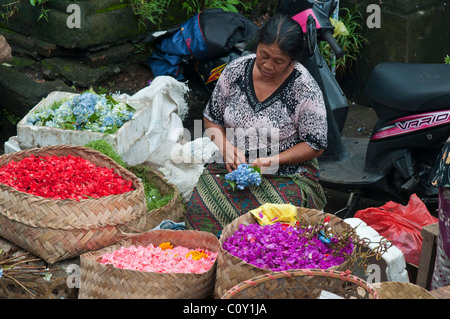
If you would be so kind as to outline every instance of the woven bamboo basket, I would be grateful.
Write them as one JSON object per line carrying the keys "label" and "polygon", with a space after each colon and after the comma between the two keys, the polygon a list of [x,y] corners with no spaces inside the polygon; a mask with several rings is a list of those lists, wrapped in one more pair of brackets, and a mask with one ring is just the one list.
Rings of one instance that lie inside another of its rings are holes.
{"label": "woven bamboo basket", "polygon": [[4,184],[0,184],[0,236],[8,240],[27,251],[43,259],[50,264],[79,255],[90,250],[96,250],[110,245],[124,238],[122,232],[130,227],[143,231],[146,223],[146,204],[142,182],[133,174],[102,153],[82,146],[58,145],[21,151],[0,156],[0,167],[12,161],[19,161],[33,154],[37,156],[67,156],[68,154],[88,160],[97,166],[112,168],[118,175],[132,182],[134,190],[123,194],[107,196],[101,198],[76,200],[72,199],[56,200],[37,196],[18,191]]}
{"label": "woven bamboo basket", "polygon": [[371,285],[360,278],[352,275],[348,272],[341,272],[333,270],[303,269],[269,273],[246,280],[233,287],[225,293],[222,299],[316,299],[320,298],[323,291],[329,292],[335,295],[330,298],[357,299],[378,299],[377,291]]}
{"label": "woven bamboo basket", "polygon": [[[148,214],[146,215],[147,221],[145,230],[149,230],[157,226],[165,220],[170,220],[176,222],[183,222],[185,219],[186,210],[179,194],[178,188],[173,185],[166,180],[163,175],[156,171],[149,168],[147,175],[148,179],[160,190],[162,196],[165,196],[173,194],[173,196],[169,202],[162,207],[148,211]],[[134,166],[129,169],[134,173],[141,168]]]}
{"label": "woven bamboo basket", "polygon": [[424,288],[417,285],[411,283],[401,282],[391,282],[387,281],[372,284],[374,288],[378,294],[380,299],[439,299],[429,291]]}
{"label": "woven bamboo basket", "polygon": [[[237,218],[223,229],[222,233],[219,240],[220,246],[220,251],[217,263],[217,275],[215,287],[215,297],[220,298],[232,287],[250,278],[271,272],[270,270],[260,268],[244,261],[223,249],[222,245],[226,239],[234,234],[238,229],[240,224],[247,224],[258,223],[250,212]],[[310,209],[297,207],[297,217],[300,222],[304,224],[313,225],[321,221],[328,216],[330,217],[329,225],[334,228],[338,233],[350,228],[350,226],[339,218],[333,215],[314,209]],[[340,265],[331,267],[332,270],[341,271],[351,270],[354,262],[349,259]]]}
{"label": "woven bamboo basket", "polygon": [[201,299],[213,296],[216,267],[217,261],[206,273],[158,273],[121,269],[97,262],[98,258],[104,254],[113,252],[122,247],[137,246],[157,245],[168,241],[175,246],[182,246],[192,249],[202,248],[214,252],[218,252],[219,248],[218,238],[208,232],[188,230],[155,230],[133,236],[116,244],[98,251],[85,253],[80,257],[81,273],[81,280],[79,294],[79,299]]}

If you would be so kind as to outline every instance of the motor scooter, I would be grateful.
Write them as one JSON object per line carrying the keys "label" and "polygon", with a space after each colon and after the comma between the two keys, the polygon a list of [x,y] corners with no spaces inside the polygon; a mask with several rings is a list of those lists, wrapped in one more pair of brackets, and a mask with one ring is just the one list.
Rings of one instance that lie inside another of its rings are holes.
{"label": "motor scooter", "polygon": [[349,194],[347,205],[335,214],[345,211],[345,217],[354,216],[356,205],[361,197],[394,200],[404,204],[414,192],[431,210],[437,206],[437,189],[430,184],[430,172],[445,142],[450,135],[450,65],[438,64],[382,63],[376,66],[370,74],[365,85],[365,94],[370,106],[374,109],[378,119],[370,138],[350,138],[342,135],[342,130],[348,110],[348,104],[345,96],[320,53],[316,41],[328,41],[338,56],[344,53],[332,36],[332,27],[329,19],[336,6],[336,0],[285,0],[280,0],[278,11],[290,15],[303,26],[307,38],[309,54],[301,61],[316,80],[323,91],[328,117],[328,134],[329,146],[319,159],[321,184],[327,188],[345,192]]}

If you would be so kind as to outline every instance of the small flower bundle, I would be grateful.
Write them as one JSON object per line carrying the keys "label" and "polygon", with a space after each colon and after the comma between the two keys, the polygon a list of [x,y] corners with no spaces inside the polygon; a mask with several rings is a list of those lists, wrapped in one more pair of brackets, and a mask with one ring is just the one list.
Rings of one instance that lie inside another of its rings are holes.
{"label": "small flower bundle", "polygon": [[103,95],[99,95],[92,91],[87,91],[75,97],[56,102],[52,105],[41,109],[29,115],[27,119],[27,124],[65,129],[89,131],[113,134],[125,123],[133,117],[135,111],[132,107],[125,103],[114,100],[111,96]]}
{"label": "small flower bundle", "polygon": [[261,182],[261,176],[260,169],[249,164],[240,164],[237,169],[225,175],[225,179],[229,182],[234,191],[236,185],[238,189],[242,190],[246,187],[250,185],[254,185],[258,186]]}
{"label": "small flower bundle", "polygon": [[[20,285],[23,290],[34,298],[38,298],[37,294],[41,294],[36,287],[27,285],[27,281],[34,280],[42,277],[45,281],[50,281],[53,275],[53,271],[57,270],[59,269],[50,269],[40,263],[42,260],[33,256],[30,252],[18,253],[19,248],[14,246],[8,249],[0,249],[0,278],[6,278]],[[6,289],[4,293],[7,293]]]}
{"label": "small flower bundle", "polygon": [[223,248],[235,256],[243,260],[260,268],[267,269],[273,271],[282,271],[292,269],[301,269],[308,268],[325,269],[342,264],[353,251],[354,247],[353,243],[347,241],[343,244],[339,244],[341,238],[328,236],[329,244],[320,239],[315,228],[302,225],[298,223],[294,226],[277,222],[272,224],[264,225],[260,225],[256,223],[246,226],[241,224],[236,232],[225,240],[223,244]]}
{"label": "small flower bundle", "polygon": [[68,199],[97,198],[105,196],[121,194],[133,190],[132,182],[125,180],[111,169],[103,167],[97,167],[92,163],[82,158],[70,155],[58,157],[59,156],[38,156],[32,155],[17,162],[12,161],[0,168],[0,182],[23,192],[42,197],[56,199]]}
{"label": "small flower bundle", "polygon": [[208,271],[213,265],[217,257],[218,253],[212,252],[202,249],[190,249],[183,246],[174,246],[169,242],[165,242],[157,246],[150,244],[146,247],[133,245],[128,247],[123,247],[113,252],[102,255],[97,261],[104,264],[111,264],[116,267],[122,269],[134,270],[159,273],[203,273]]}

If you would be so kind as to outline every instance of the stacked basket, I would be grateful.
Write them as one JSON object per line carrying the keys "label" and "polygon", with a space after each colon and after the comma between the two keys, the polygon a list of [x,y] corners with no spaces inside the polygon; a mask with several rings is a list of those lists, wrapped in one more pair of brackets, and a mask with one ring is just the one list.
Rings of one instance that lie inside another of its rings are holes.
{"label": "stacked basket", "polygon": [[[100,198],[74,199],[65,199],[61,200],[46,198],[29,194],[0,183],[0,237],[36,256],[46,263],[58,266],[60,262],[77,258],[83,253],[100,249],[113,245],[127,237],[130,232],[143,232],[153,228],[166,219],[183,221],[184,209],[176,187],[168,183],[161,174],[149,169],[147,174],[150,180],[160,191],[162,196],[173,195],[171,199],[165,206],[148,211],[142,181],[133,174],[132,170],[125,169],[103,153],[83,146],[58,145],[25,150],[0,156],[0,168],[13,161],[17,162],[32,155],[37,156],[65,156],[69,155],[87,160],[99,167],[106,167],[132,183],[132,191],[123,194],[106,196]],[[57,275],[47,281],[42,278],[22,278],[17,286],[14,280],[4,277],[0,279],[0,285],[8,290],[7,297],[28,298],[32,295],[20,287],[24,285],[34,292],[38,298],[58,298],[59,294],[55,296],[52,292],[57,286],[60,291],[67,290],[67,277]],[[69,297],[77,297],[72,292]]]}
{"label": "stacked basket", "polygon": [[[162,196],[172,195],[172,197],[166,205],[149,211],[146,215],[146,224],[145,229],[152,229],[159,225],[166,220],[170,220],[176,222],[184,222],[185,218],[185,208],[181,198],[177,187],[170,183],[168,183],[164,176],[155,170],[150,169],[146,172],[147,178],[160,192]],[[130,171],[136,174],[143,169],[138,166],[130,166]]]}

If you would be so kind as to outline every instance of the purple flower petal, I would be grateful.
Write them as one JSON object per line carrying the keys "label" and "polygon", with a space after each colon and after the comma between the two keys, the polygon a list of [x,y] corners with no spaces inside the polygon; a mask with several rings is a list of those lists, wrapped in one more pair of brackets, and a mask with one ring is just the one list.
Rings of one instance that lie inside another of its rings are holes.
{"label": "purple flower petal", "polygon": [[315,236],[311,239],[303,237],[304,230],[291,227],[284,229],[280,223],[262,226],[256,223],[247,226],[241,225],[235,233],[224,241],[223,248],[235,256],[258,267],[273,270],[281,270],[307,268],[318,268],[325,269],[335,265],[338,265],[345,261],[343,254],[350,254],[353,250],[353,244],[348,245],[342,251],[335,254],[338,257],[333,257],[333,252],[329,245],[324,244]]}

